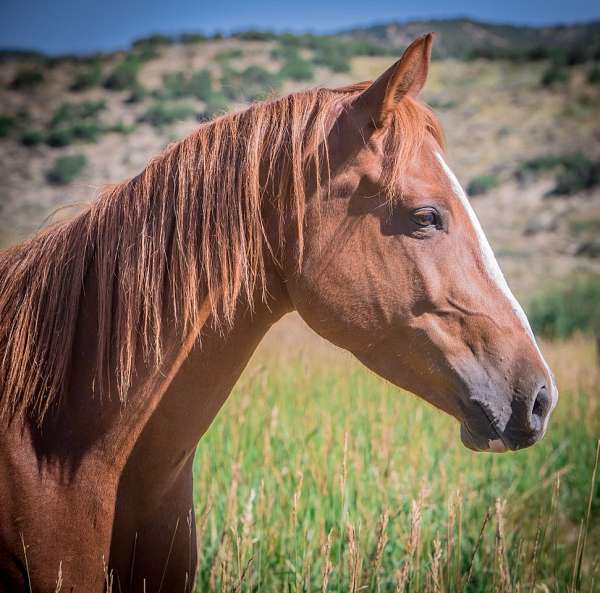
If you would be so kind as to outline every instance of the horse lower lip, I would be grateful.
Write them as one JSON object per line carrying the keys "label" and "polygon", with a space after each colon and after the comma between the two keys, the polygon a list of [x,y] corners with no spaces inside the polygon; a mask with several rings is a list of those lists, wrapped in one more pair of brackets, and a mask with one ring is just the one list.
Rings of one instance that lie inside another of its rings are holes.
{"label": "horse lower lip", "polygon": [[490,439],[488,442],[488,446],[490,451],[498,453],[506,452],[508,449],[507,447],[501,439]]}

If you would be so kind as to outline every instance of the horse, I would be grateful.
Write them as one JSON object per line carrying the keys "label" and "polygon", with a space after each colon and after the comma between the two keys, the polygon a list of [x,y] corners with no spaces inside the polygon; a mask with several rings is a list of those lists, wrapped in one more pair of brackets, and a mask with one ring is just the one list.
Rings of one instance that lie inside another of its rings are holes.
{"label": "horse", "polygon": [[377,80],[334,89],[317,88],[260,103],[205,123],[151,161],[137,177],[105,189],[85,210],[0,253],[0,591],[54,591],[59,571],[64,591],[99,591],[112,585],[114,591],[191,591],[194,585],[196,550],[192,497],[192,461],[196,447],[267,330],[285,314],[296,310],[315,332],[350,353],[381,377],[417,395],[457,420],[464,445],[476,451],[500,452],[528,447],[543,437],[558,396],[554,379],[538,347],[522,308],[512,295],[468,199],[446,161],[442,126],[418,96],[427,79],[433,35],[417,38]]}

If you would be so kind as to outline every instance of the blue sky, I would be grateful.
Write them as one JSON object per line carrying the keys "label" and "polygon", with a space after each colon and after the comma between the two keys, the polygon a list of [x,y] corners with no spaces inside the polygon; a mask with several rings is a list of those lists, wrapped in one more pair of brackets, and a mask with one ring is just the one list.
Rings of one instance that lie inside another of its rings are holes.
{"label": "blue sky", "polygon": [[482,20],[523,24],[548,24],[576,22],[600,18],[600,2],[587,0],[499,0],[495,1],[473,0],[418,0],[414,1],[364,0],[260,0],[207,1],[203,0],[172,0],[160,2],[153,0],[1,0],[0,17],[0,47],[30,48],[56,54],[69,52],[86,53],[101,50],[109,50],[127,46],[133,39],[153,33],[179,33],[184,31],[223,32],[253,27],[282,30],[326,32],[348,27],[392,20],[465,16]]}

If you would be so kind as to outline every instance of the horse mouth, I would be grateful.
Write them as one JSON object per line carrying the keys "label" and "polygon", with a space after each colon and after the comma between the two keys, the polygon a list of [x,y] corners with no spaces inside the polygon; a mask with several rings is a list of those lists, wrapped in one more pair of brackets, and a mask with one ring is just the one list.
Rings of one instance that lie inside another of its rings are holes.
{"label": "horse mouth", "polygon": [[488,417],[484,410],[477,405],[477,412],[470,418],[462,421],[460,427],[461,440],[464,446],[476,452],[489,452],[500,453],[508,451],[511,449],[506,443],[492,421]]}

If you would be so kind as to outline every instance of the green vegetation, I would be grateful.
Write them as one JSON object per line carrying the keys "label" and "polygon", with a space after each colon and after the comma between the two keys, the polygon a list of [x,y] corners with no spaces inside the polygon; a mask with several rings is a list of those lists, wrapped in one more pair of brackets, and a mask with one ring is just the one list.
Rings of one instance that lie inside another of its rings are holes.
{"label": "green vegetation", "polygon": [[191,106],[186,104],[163,101],[158,101],[148,108],[139,120],[159,128],[178,121],[188,119],[194,116],[196,110]]}
{"label": "green vegetation", "polygon": [[141,64],[139,59],[129,56],[124,59],[115,66],[104,82],[104,87],[110,90],[117,91],[130,89],[134,89],[138,83],[137,78]]}
{"label": "green vegetation", "polygon": [[600,84],[600,66],[598,65],[594,65],[590,70],[587,76],[587,80],[590,84],[594,84],[595,85]]}
{"label": "green vegetation", "polygon": [[26,130],[21,136],[21,143],[25,146],[31,147],[36,146],[46,141],[46,136],[43,131],[34,129],[32,130]]}
{"label": "green vegetation", "polygon": [[76,73],[70,88],[72,91],[79,92],[98,86],[100,84],[102,76],[102,71],[100,61],[94,61],[95,62],[82,66]]}
{"label": "green vegetation", "polygon": [[127,126],[121,122],[110,124],[103,122],[98,118],[99,114],[107,108],[103,100],[74,103],[66,102],[60,105],[54,112],[45,130],[35,129],[26,129],[21,135],[21,143],[26,146],[35,146],[43,142],[52,147],[64,147],[76,142],[95,142],[104,134],[112,132],[126,134],[134,130],[131,126]]}
{"label": "green vegetation", "polygon": [[595,187],[600,184],[600,160],[593,160],[580,153],[566,155],[543,155],[527,161],[523,163],[517,172],[517,176],[522,179],[530,175],[536,175],[548,171],[557,171],[556,178],[556,185],[548,195],[568,195]]}
{"label": "green vegetation", "polygon": [[600,337],[600,276],[590,276],[574,279],[563,286],[550,291],[533,300],[529,308],[529,316],[532,326],[537,333],[554,338],[565,338],[577,331],[589,332]]}
{"label": "green vegetation", "polygon": [[220,92],[213,92],[210,96],[206,102],[206,106],[204,114],[205,118],[210,119],[216,116],[221,115],[227,111],[228,107],[228,101],[226,96]]}
{"label": "green vegetation", "polygon": [[350,60],[352,56],[352,46],[334,38],[322,37],[324,38],[316,38],[313,45],[314,53],[314,60],[315,64],[324,66],[335,72],[342,73],[349,72],[351,68]]}
{"label": "green vegetation", "polygon": [[569,79],[569,71],[564,67],[555,63],[551,63],[543,73],[540,83],[544,87],[550,87],[568,83]]}
{"label": "green vegetation", "polygon": [[233,59],[241,58],[243,55],[243,50],[240,48],[227,48],[229,49],[222,50],[216,53],[214,57],[215,61],[224,62]]}
{"label": "green vegetation", "polygon": [[182,44],[186,45],[190,45],[203,42],[207,40],[207,38],[204,34],[198,33],[185,33],[180,36],[179,40]]}
{"label": "green vegetation", "polygon": [[280,83],[280,77],[259,66],[252,65],[241,71],[238,71],[230,67],[224,67],[222,72],[221,81],[222,94],[230,101],[237,101],[242,100],[253,101],[266,98],[272,92],[278,90]]}
{"label": "green vegetation", "polygon": [[106,104],[104,100],[98,100],[96,101],[87,101],[79,103],[72,103],[66,102],[61,104],[54,112],[49,125],[53,127],[69,124],[83,120],[94,118],[101,112],[106,109]]}
{"label": "green vegetation", "polygon": [[14,127],[16,123],[16,121],[14,117],[6,115],[0,115],[0,138],[3,138],[9,135],[9,134]]}
{"label": "green vegetation", "polygon": [[163,76],[163,89],[158,92],[158,99],[169,100],[178,99],[186,97],[193,97],[200,100],[208,101],[213,93],[212,80],[209,70],[200,70],[189,75],[181,71],[177,72],[168,73]]}
{"label": "green vegetation", "polygon": [[[598,578],[600,487],[590,488],[600,421],[600,400],[594,373],[593,343],[582,341],[545,348],[558,379],[562,396],[544,441],[529,449],[503,455],[470,453],[459,442],[457,422],[381,380],[345,356],[307,354],[261,355],[252,363],[198,447],[195,462],[196,529],[199,543],[199,572],[195,591],[293,591],[341,593],[355,592],[474,593],[529,591],[591,591]],[[578,534],[590,501],[591,511],[584,554],[579,565]],[[571,589],[572,579],[580,584]]]}
{"label": "green vegetation", "polygon": [[47,174],[47,180],[51,183],[57,185],[66,185],[70,183],[81,174],[87,163],[87,160],[85,156],[81,154],[76,154],[56,158],[53,168],[49,170]]}
{"label": "green vegetation", "polygon": [[467,187],[467,193],[471,196],[475,196],[484,194],[494,188],[498,185],[498,180],[495,174],[483,174],[472,179],[469,183]]}
{"label": "green vegetation", "polygon": [[279,77],[282,79],[290,79],[296,81],[310,81],[314,76],[314,69],[312,63],[302,58],[297,52],[293,55],[289,56],[279,72]]}
{"label": "green vegetation", "polygon": [[42,71],[37,68],[29,67],[18,70],[10,86],[13,90],[28,90],[37,86],[44,81],[44,77]]}

